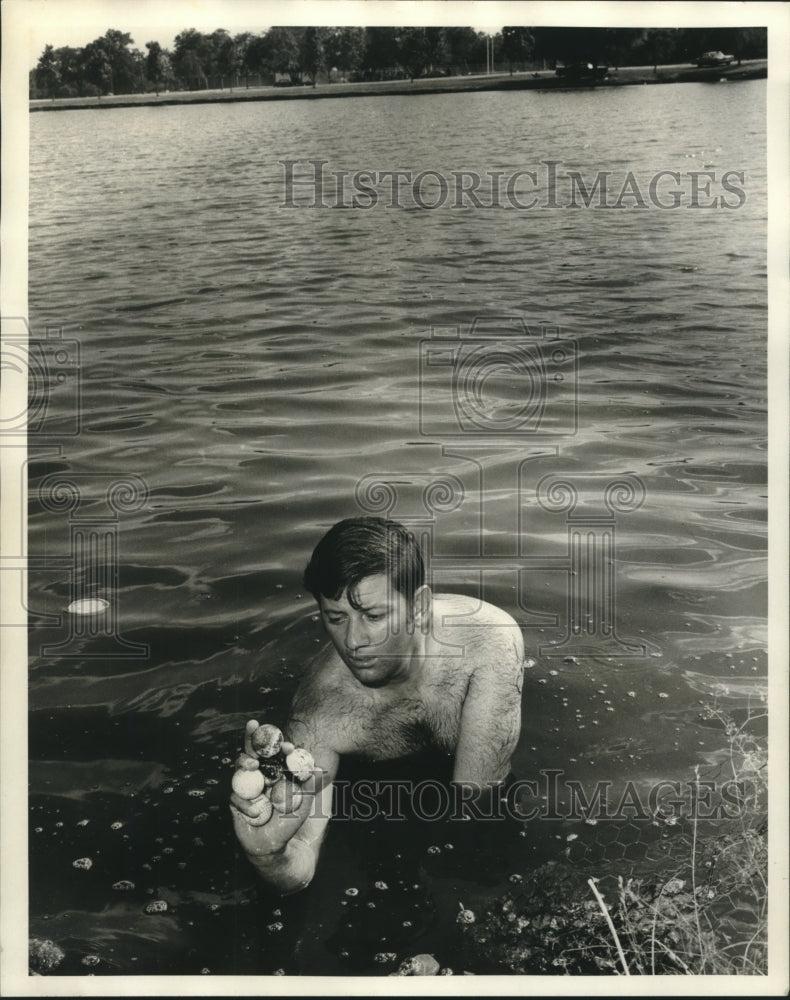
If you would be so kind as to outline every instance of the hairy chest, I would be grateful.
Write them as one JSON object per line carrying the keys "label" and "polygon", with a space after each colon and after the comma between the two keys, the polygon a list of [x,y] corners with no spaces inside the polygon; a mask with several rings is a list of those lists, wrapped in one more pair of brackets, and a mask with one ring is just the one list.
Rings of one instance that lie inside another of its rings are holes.
{"label": "hairy chest", "polygon": [[419,695],[389,699],[384,702],[367,706],[367,711],[356,713],[354,751],[375,760],[389,760],[432,749],[445,754],[454,754],[458,740],[465,685],[442,685],[422,691]]}

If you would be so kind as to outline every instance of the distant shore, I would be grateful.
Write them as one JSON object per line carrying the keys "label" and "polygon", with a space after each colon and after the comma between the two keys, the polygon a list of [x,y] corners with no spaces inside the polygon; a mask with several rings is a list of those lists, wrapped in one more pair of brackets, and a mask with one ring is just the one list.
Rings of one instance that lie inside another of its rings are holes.
{"label": "distant shore", "polygon": [[233,89],[170,92],[138,94],[30,100],[29,107],[31,112],[230,102],[339,98],[481,91],[532,90],[569,90],[666,83],[734,81],[767,78],[767,60],[744,60],[742,64],[700,69],[689,65],[659,66],[655,72],[652,67],[626,67],[610,71],[606,79],[593,83],[571,83],[557,76],[553,70],[469,76],[443,77],[409,80],[351,83],[320,83],[315,86],[237,87]]}

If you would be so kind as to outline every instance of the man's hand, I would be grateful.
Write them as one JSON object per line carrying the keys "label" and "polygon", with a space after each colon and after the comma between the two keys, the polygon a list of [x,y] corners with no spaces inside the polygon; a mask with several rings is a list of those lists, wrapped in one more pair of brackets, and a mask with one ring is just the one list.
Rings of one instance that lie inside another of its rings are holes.
{"label": "man's hand", "polygon": [[[313,814],[313,820],[326,821],[322,814],[325,804],[321,793],[332,779],[318,767],[308,774],[299,774],[300,782],[296,783],[286,776],[267,776],[266,760],[263,769],[253,746],[253,736],[260,727],[258,721],[250,720],[245,727],[244,752],[237,760],[237,769],[233,778],[234,790],[230,798],[230,806],[237,838],[253,864],[264,878],[282,892],[294,891],[309,882],[315,867],[316,856],[311,843],[314,838],[305,827],[305,821]],[[282,751],[290,755],[296,749],[292,743],[283,740]]]}

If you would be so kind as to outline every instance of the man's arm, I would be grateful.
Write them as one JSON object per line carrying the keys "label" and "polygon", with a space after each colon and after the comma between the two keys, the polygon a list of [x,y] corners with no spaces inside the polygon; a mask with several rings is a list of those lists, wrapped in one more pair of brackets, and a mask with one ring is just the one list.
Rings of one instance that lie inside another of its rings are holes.
{"label": "man's arm", "polygon": [[454,783],[482,792],[502,783],[510,770],[511,758],[519,737],[521,721],[521,695],[524,654],[522,637],[517,627],[507,628],[491,627],[484,646],[479,654],[481,661],[472,672],[462,710],[453,776]]}
{"label": "man's arm", "polygon": [[312,879],[316,869],[321,844],[331,815],[332,801],[332,782],[338,772],[339,756],[333,746],[332,731],[321,711],[326,702],[313,675],[306,680],[297,692],[285,733],[290,741],[309,750],[313,755],[316,767],[313,776],[301,786],[302,798],[300,805],[283,813],[275,809],[269,820],[261,824],[254,821],[255,803],[246,803],[235,795],[231,797],[233,817],[237,836],[250,861],[267,884],[282,894],[290,894],[306,887]]}
{"label": "man's arm", "polygon": [[301,786],[302,799],[298,807],[283,813],[274,808],[266,824],[259,826],[244,811],[245,804],[232,797],[232,812],[237,836],[250,861],[264,881],[273,889],[283,895],[294,893],[304,888],[311,882],[316,869],[320,847],[331,814],[332,802],[332,781],[337,765],[327,764],[327,756],[317,759],[314,775]]}

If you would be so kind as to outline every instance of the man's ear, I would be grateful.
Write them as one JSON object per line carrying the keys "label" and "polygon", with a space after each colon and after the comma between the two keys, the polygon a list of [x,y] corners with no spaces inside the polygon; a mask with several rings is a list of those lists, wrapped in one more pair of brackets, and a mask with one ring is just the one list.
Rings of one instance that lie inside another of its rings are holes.
{"label": "man's ear", "polygon": [[432,595],[430,587],[424,583],[415,593],[413,604],[413,613],[415,625],[424,633],[428,633],[430,626],[432,602]]}

